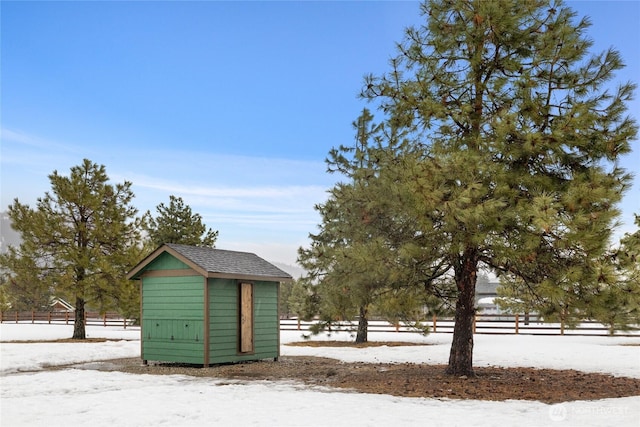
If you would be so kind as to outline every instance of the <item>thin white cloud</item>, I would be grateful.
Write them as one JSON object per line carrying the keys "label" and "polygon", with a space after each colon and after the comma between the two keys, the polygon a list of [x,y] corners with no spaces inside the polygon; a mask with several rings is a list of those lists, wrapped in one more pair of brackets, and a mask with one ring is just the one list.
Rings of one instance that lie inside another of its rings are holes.
{"label": "thin white cloud", "polygon": [[303,196],[310,192],[326,191],[326,188],[315,186],[268,186],[246,187],[228,187],[206,186],[194,186],[184,185],[147,177],[143,178],[139,177],[135,180],[136,187],[141,187],[159,190],[176,195],[180,194],[198,196],[218,198],[275,198]]}
{"label": "thin white cloud", "polygon": [[169,195],[181,196],[194,212],[199,213],[207,226],[220,231],[220,247],[243,249],[248,248],[272,260],[294,263],[298,247],[307,239],[308,233],[316,228],[319,218],[313,206],[325,200],[334,178],[326,174],[324,162],[281,158],[267,158],[171,149],[151,150],[143,148],[129,147],[125,150],[105,144],[92,144],[85,146],[66,144],[13,129],[2,128],[2,206],[8,205],[16,196],[24,203],[32,203],[50,189],[48,176],[54,169],[65,175],[70,167],[80,164],[84,157],[105,166],[112,182],[130,181],[136,197],[133,202],[141,214],[149,209],[154,215],[157,204],[169,202]]}
{"label": "thin white cloud", "polygon": [[297,215],[285,214],[271,214],[257,213],[252,215],[244,213],[232,214],[209,214],[205,219],[213,224],[231,224],[247,226],[260,226],[270,224],[286,225],[290,227],[299,226],[312,226],[316,224],[315,218],[310,218],[309,213],[305,212]]}
{"label": "thin white cloud", "polygon": [[259,214],[262,218],[268,215],[308,216],[314,213],[314,205],[326,200],[327,188],[316,185],[301,186],[297,185],[243,186],[239,187],[192,185],[186,185],[166,180],[137,176],[133,181],[135,194],[146,194],[150,189],[156,196],[152,206],[142,206],[143,209],[155,212],[155,207],[160,203],[166,203],[171,195],[182,197],[185,203],[204,216],[219,217],[223,215],[230,217],[243,217],[256,219]]}
{"label": "thin white cloud", "polygon": [[44,147],[49,148],[53,144],[52,141],[48,141],[40,139],[32,135],[23,132],[5,128],[0,128],[0,139],[4,143],[11,142],[16,143],[43,148]]}
{"label": "thin white cloud", "polygon": [[[34,148],[39,149],[41,154],[57,153],[61,155],[66,154],[77,154],[86,151],[86,147],[77,147],[73,145],[61,143],[52,139],[44,138],[19,130],[2,127],[0,130],[0,139],[3,149],[3,157],[6,150],[10,152],[19,145],[26,146],[23,148]],[[29,158],[20,158],[21,161],[28,161],[34,159],[31,157]],[[8,160],[3,158],[3,162]]]}

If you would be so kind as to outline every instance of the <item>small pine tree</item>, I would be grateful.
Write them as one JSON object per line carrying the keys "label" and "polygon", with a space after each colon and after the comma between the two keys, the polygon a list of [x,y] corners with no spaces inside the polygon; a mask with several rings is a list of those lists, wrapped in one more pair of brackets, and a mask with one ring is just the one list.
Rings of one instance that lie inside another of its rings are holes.
{"label": "small pine tree", "polygon": [[315,290],[320,299],[319,313],[327,327],[333,320],[358,317],[358,329],[355,342],[367,342],[369,309],[377,294],[378,289],[386,285],[380,275],[371,268],[371,246],[375,239],[373,233],[377,228],[371,225],[376,219],[375,214],[369,210],[367,205],[372,193],[370,182],[372,176],[368,173],[374,166],[371,159],[367,157],[367,147],[376,131],[376,126],[373,122],[373,117],[368,110],[364,109],[360,117],[353,124],[356,134],[356,143],[354,147],[341,146],[330,151],[327,161],[330,171],[343,173],[350,181],[336,185],[331,191],[330,199],[323,205],[315,206],[324,219],[320,234],[310,236],[313,242],[311,248],[299,250],[299,262],[318,282]]}
{"label": "small pine tree", "polygon": [[316,287],[308,282],[304,277],[294,281],[290,296],[287,301],[291,312],[300,320],[310,321],[319,311],[319,299],[316,291]]}
{"label": "small pine tree", "polygon": [[611,336],[618,330],[627,330],[640,325],[640,216],[636,215],[635,220],[638,231],[626,234],[621,240],[619,248],[612,251],[610,255],[603,260],[602,277],[602,284],[595,294],[588,313],[589,317],[596,319],[608,326]]}
{"label": "small pine tree", "polygon": [[193,213],[191,207],[185,204],[182,198],[171,195],[168,207],[162,202],[156,208],[157,214],[155,219],[148,210],[144,216],[145,220],[144,225],[145,230],[152,245],[156,247],[166,243],[173,243],[197,246],[214,247],[218,236],[218,232],[206,227],[200,214]]}

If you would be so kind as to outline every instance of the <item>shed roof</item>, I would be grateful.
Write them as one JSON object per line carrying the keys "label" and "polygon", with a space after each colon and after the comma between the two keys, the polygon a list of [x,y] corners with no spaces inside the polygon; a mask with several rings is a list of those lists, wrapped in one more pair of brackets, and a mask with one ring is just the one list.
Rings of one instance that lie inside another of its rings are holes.
{"label": "shed roof", "polygon": [[265,260],[252,253],[218,249],[207,247],[201,247],[170,243],[163,245],[142,261],[128,273],[127,278],[136,280],[142,274],[147,266],[162,253],[167,252],[180,260],[205,277],[234,278],[253,280],[282,281],[292,281],[292,276]]}

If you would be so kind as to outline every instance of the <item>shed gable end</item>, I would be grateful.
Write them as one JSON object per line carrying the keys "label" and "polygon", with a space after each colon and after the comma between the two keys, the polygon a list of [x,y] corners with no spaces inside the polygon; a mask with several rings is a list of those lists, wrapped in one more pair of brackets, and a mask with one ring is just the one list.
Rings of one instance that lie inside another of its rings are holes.
{"label": "shed gable end", "polygon": [[190,270],[191,268],[186,264],[172,255],[166,252],[159,255],[145,267],[144,271],[155,270],[153,271],[170,270]]}

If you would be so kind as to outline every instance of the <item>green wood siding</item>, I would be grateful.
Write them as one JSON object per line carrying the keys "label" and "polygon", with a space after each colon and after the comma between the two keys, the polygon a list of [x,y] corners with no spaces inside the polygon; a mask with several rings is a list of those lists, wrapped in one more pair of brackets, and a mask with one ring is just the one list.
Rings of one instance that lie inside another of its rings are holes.
{"label": "green wood siding", "polygon": [[[253,310],[251,314],[253,329],[249,331],[253,339],[253,352],[240,353],[240,307],[239,282],[236,278],[224,279],[205,279],[180,260],[167,253],[162,253],[146,266],[145,270],[155,274],[142,276],[142,360],[198,364],[215,364],[274,358],[279,357],[278,282],[254,281],[252,291]],[[209,326],[205,325],[205,280],[207,280]],[[205,344],[208,338],[209,359],[205,360]],[[161,273],[168,269],[166,277]],[[208,336],[203,335],[208,329]]]}
{"label": "green wood siding", "polygon": [[181,261],[170,254],[166,253],[162,253],[145,268],[145,270],[171,270],[190,269],[190,267]]}
{"label": "green wood siding", "polygon": [[142,358],[146,360],[169,361],[187,363],[202,364],[204,359],[204,331],[203,314],[204,294],[203,283],[204,279],[200,276],[182,276],[178,277],[147,277],[143,279],[142,324]]}
{"label": "green wood siding", "polygon": [[239,290],[238,281],[234,279],[209,279],[208,283],[210,295],[210,325],[209,362],[212,364],[264,359],[278,357],[278,333],[279,335],[277,304],[277,292],[278,282],[253,282],[254,324],[254,353],[239,354]]}

